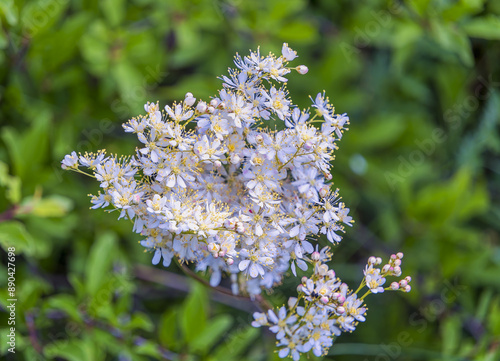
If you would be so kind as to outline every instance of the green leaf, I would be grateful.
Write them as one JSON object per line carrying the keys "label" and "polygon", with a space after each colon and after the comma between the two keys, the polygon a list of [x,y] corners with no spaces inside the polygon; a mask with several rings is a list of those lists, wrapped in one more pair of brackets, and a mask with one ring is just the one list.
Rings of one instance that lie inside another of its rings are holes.
{"label": "green leaf", "polygon": [[9,247],[15,247],[16,251],[16,254],[21,254],[19,253],[25,252],[29,253],[34,244],[34,240],[28,232],[25,227],[21,222],[15,221],[6,221],[0,223],[0,244],[5,250]]}
{"label": "green leaf", "polygon": [[431,27],[434,38],[439,45],[445,50],[452,52],[458,55],[460,59],[465,65],[470,67],[474,64],[474,60],[469,39],[463,31],[459,29],[452,23],[443,23],[434,18],[431,22]]}
{"label": "green leaf", "polygon": [[114,249],[116,244],[116,235],[110,232],[106,232],[98,236],[97,240],[92,247],[88,258],[85,272],[86,280],[86,291],[93,296],[106,279],[106,276],[110,269],[115,253]]}
{"label": "green leaf", "polygon": [[51,196],[43,198],[42,199],[33,201],[33,204],[30,213],[38,217],[61,217],[67,214],[71,210],[73,203],[71,199],[62,196],[56,195],[51,195]]}
{"label": "green leaf", "polygon": [[208,326],[206,328],[190,345],[191,349],[195,352],[199,352],[206,353],[215,343],[221,339],[224,334],[231,326],[233,322],[232,318],[228,315],[223,314],[209,320]]}
{"label": "green leaf", "polygon": [[126,7],[126,2],[123,0],[102,0],[98,3],[101,7],[102,11],[108,22],[112,26],[117,26],[122,22],[125,15]]}
{"label": "green leaf", "polygon": [[21,199],[21,181],[18,177],[9,175],[8,171],[8,167],[6,163],[0,161],[0,186],[5,187],[6,189],[6,198],[13,204],[17,204]]}
{"label": "green leaf", "polygon": [[192,283],[191,291],[187,299],[184,303],[182,309],[180,323],[184,338],[189,344],[198,337],[206,327],[207,323],[207,302],[208,302],[206,290],[203,286],[198,283]]}
{"label": "green leaf", "polygon": [[240,354],[244,352],[249,345],[253,342],[260,332],[258,329],[250,326],[243,328],[239,329],[232,333],[228,340],[222,345],[217,348],[212,355],[210,359],[212,361],[232,361],[238,359]]}
{"label": "green leaf", "polygon": [[49,359],[55,359],[56,357],[60,357],[66,360],[71,361],[84,361],[89,359],[85,357],[85,352],[82,347],[83,342],[79,340],[59,340],[45,346],[43,350],[44,355]]}
{"label": "green leaf", "polygon": [[2,138],[6,144],[13,163],[14,174],[20,177],[23,183],[27,183],[34,185],[39,182],[39,178],[32,175],[39,173],[40,169],[43,169],[44,162],[48,154],[49,134],[50,120],[52,116],[51,111],[46,108],[33,107],[33,109],[27,111],[27,116],[32,116],[36,119],[29,131],[22,135],[13,128],[7,127],[2,128]]}
{"label": "green leaf", "polygon": [[441,17],[446,20],[455,22],[469,15],[480,13],[483,9],[485,0],[460,0],[458,1],[449,2],[452,5],[442,12]]}
{"label": "green leaf", "polygon": [[500,16],[496,16],[491,14],[482,17],[474,18],[465,23],[463,27],[468,36],[479,38],[491,40],[500,40]]}
{"label": "green leaf", "polygon": [[443,354],[448,356],[453,355],[455,351],[458,347],[461,339],[461,330],[462,324],[460,318],[457,316],[452,316],[445,319],[443,323],[441,332],[442,336],[442,350]]}
{"label": "green leaf", "polygon": [[22,9],[22,13],[21,18],[24,32],[31,38],[34,38],[42,34],[55,25],[61,16],[65,11],[70,2],[68,1],[54,1],[36,0],[25,3],[27,4]]}
{"label": "green leaf", "polygon": [[154,357],[157,359],[161,359],[162,356],[158,349],[158,345],[155,343],[151,341],[145,341],[145,342],[141,344],[138,346],[134,347],[134,351],[138,354],[143,355]]}
{"label": "green leaf", "polygon": [[131,330],[138,329],[150,332],[154,329],[154,326],[148,315],[144,313],[138,312],[137,312],[133,314],[131,319],[129,323],[124,327],[124,329]]}
{"label": "green leaf", "polygon": [[81,321],[81,314],[77,311],[78,307],[77,301],[73,295],[65,294],[59,294],[49,297],[44,304],[44,308],[53,309],[59,310],[64,312],[70,316],[73,320],[77,321]]}
{"label": "green leaf", "polygon": [[14,1],[15,0],[2,0],[0,3],[0,15],[4,15],[1,17],[4,17],[9,25],[14,26],[17,24],[18,20],[18,10]]}
{"label": "green leaf", "polygon": [[165,346],[166,348],[176,350],[179,345],[178,342],[178,335],[179,331],[177,321],[178,310],[172,309],[167,311],[161,316],[158,328],[158,334],[159,340],[161,345]]}

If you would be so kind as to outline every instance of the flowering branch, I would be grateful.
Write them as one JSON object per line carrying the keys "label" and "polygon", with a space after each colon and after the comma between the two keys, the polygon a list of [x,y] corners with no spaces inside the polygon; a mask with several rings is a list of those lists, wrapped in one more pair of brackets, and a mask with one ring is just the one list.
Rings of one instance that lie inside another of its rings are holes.
{"label": "flowering branch", "polygon": [[[230,291],[218,287],[223,276],[231,279],[231,294],[247,296],[260,302],[267,313],[257,313],[254,326],[268,325],[277,335],[280,357],[291,356],[297,361],[301,353],[311,351],[316,355],[325,354],[341,331],[353,331],[358,321],[364,321],[364,299],[368,294],[384,292],[385,276],[399,276],[402,254],[394,255],[386,266],[378,270],[379,258],[370,258],[360,287],[353,293],[324,262],[330,259],[329,246],[319,250],[318,238],[322,233],[333,246],[341,242],[345,225],[352,226],[353,221],[337,190],[331,190],[331,161],[349,122],[347,114],[337,114],[324,92],[311,99],[313,111],[294,106],[285,87],[288,75],[293,69],[302,75],[308,72],[307,66],[288,67],[288,63],[297,57],[296,52],[283,43],[281,55],[262,56],[259,49],[245,57],[235,56],[235,69],[229,69],[229,76],[222,76],[222,89],[210,101],[196,100],[192,93],[187,93],[184,100],[161,109],[158,102],[144,105],[145,114],[131,119],[123,125],[125,132],[134,133],[142,144],[134,156],[119,158],[101,151],[95,154],[78,155],[74,152],[64,158],[61,167],[95,177],[102,190],[91,197],[92,208],[111,208],[133,223],[133,231],[142,235],[141,245],[153,253],[152,263],[156,265],[162,260],[165,268],[175,261],[187,275],[227,295]],[[299,296],[290,299],[288,308],[280,307],[277,316],[261,295],[263,289],[270,290],[279,285],[289,269],[296,276],[296,267],[304,271],[312,267],[312,278],[304,278],[298,288]],[[282,122],[284,126],[274,130],[263,127],[264,121]],[[408,278],[397,283],[390,288],[409,291]],[[185,263],[194,263],[196,271],[210,273],[209,282],[199,276]],[[362,297],[356,296],[365,286],[369,289]],[[80,167],[89,168],[92,174],[81,171]]]}

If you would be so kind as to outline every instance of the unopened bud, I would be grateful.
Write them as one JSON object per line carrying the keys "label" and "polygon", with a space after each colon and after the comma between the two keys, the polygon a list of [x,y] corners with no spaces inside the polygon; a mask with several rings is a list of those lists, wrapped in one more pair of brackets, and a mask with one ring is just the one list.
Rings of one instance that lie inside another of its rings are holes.
{"label": "unopened bud", "polygon": [[212,99],[210,102],[210,106],[214,107],[218,107],[217,106],[219,103],[220,102],[216,99]]}
{"label": "unopened bud", "polygon": [[263,142],[263,136],[260,134],[259,134],[255,137],[255,141],[260,144],[261,143]]}
{"label": "unopened bud", "polygon": [[222,163],[218,160],[217,160],[213,163],[214,165],[214,166],[218,168],[222,166]]}
{"label": "unopened bud", "polygon": [[329,298],[325,296],[322,296],[320,299],[320,300],[322,303],[327,304],[329,302]]}
{"label": "unopened bud", "polygon": [[387,273],[389,271],[390,267],[390,266],[391,265],[387,264],[383,266],[382,271],[383,273]]}
{"label": "unopened bud", "polygon": [[236,232],[241,233],[245,233],[245,228],[243,224],[239,222],[238,224],[237,222],[236,231]]}
{"label": "unopened bud", "polygon": [[329,188],[326,186],[325,186],[321,188],[319,192],[320,196],[323,198],[327,196],[329,192]]}
{"label": "unopened bud", "polygon": [[402,252],[398,252],[397,255],[398,258],[401,259],[403,258],[404,254]]}
{"label": "unopened bud", "polygon": [[[196,98],[195,98],[191,95],[190,97],[186,96],[185,100],[184,101],[185,104],[189,106],[195,105],[193,104],[196,102]],[[192,93],[187,93],[190,94]]]}
{"label": "unopened bud", "polygon": [[334,279],[336,275],[334,271],[333,270],[329,270],[327,273],[327,277],[331,279]]}
{"label": "unopened bud", "polygon": [[369,256],[368,263],[369,264],[375,264],[376,260],[376,258],[372,256],[370,258]]}
{"label": "unopened bud", "polygon": [[301,280],[302,284],[306,284],[306,283],[308,279],[305,275]]}
{"label": "unopened bud", "polygon": [[400,286],[398,282],[392,282],[390,286],[392,290],[398,290]]}
{"label": "unopened bud", "polygon": [[235,261],[231,258],[227,258],[226,262],[228,265],[232,265],[234,262]]}
{"label": "unopened bud", "polygon": [[409,285],[407,285],[404,289],[405,292],[410,292],[411,290],[411,286]]}
{"label": "unopened bud", "polygon": [[411,282],[412,279],[411,276],[407,276],[406,278],[405,276],[405,279],[408,283]]}
{"label": "unopened bud", "polygon": [[399,283],[401,287],[406,287],[408,285],[407,281],[403,279],[403,281],[402,279]]}
{"label": "unopened bud", "polygon": [[311,256],[312,260],[317,261],[320,259],[320,253],[316,251],[314,251]]}
{"label": "unopened bud", "polygon": [[200,113],[205,113],[205,112],[207,109],[207,104],[203,101],[199,101],[198,106],[197,104],[196,110]]}
{"label": "unopened bud", "polygon": [[337,300],[340,304],[343,304],[345,301],[345,297],[341,295],[340,295]]}
{"label": "unopened bud", "polygon": [[395,266],[397,267],[394,267],[393,272],[394,275],[398,277],[400,276],[402,272],[400,267],[399,266]]}
{"label": "unopened bud", "polygon": [[376,258],[376,263],[374,264],[378,265],[382,263],[382,259],[379,257]]}
{"label": "unopened bud", "polygon": [[311,150],[313,148],[313,144],[311,142],[307,141],[306,141],[303,146],[303,148],[307,151]]}
{"label": "unopened bud", "polygon": [[325,177],[327,180],[331,180],[332,178],[332,177],[331,173],[327,173],[326,172]]}
{"label": "unopened bud", "polygon": [[401,264],[401,260],[400,259],[396,259],[394,262],[395,267],[396,266],[400,266]]}
{"label": "unopened bud", "polygon": [[303,75],[307,73],[308,71],[308,67],[304,65],[300,65],[295,68],[299,74]]}
{"label": "unopened bud", "polygon": [[213,106],[209,106],[207,109],[209,113],[214,113],[215,112],[215,108]]}
{"label": "unopened bud", "polygon": [[340,314],[344,314],[345,312],[345,308],[343,306],[339,306],[337,309],[337,312]]}

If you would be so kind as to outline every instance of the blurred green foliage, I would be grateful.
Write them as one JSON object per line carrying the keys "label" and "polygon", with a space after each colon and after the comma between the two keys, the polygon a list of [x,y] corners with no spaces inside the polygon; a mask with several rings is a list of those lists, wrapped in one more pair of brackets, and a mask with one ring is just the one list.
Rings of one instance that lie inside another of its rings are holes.
{"label": "blurred green foliage", "polygon": [[[251,309],[243,308],[238,300],[223,302],[198,284],[188,283],[174,268],[154,277],[149,254],[144,254],[127,222],[116,222],[115,215],[89,211],[87,193],[95,192],[97,185],[74,174],[64,174],[59,162],[69,151],[94,151],[106,147],[109,151],[130,155],[136,144],[134,138],[123,134],[120,124],[140,112],[147,100],[167,104],[191,91],[198,99],[214,95],[234,53],[261,46],[262,51],[279,51],[284,41],[299,52],[299,61],[311,69],[307,76],[291,75],[288,88],[299,106],[308,106],[307,96],[325,89],[340,113],[348,112],[352,127],[340,144],[333,176],[357,222],[334,253],[335,271],[348,282],[359,282],[363,262],[372,254],[383,256],[399,250],[406,252],[404,273],[414,276],[411,294],[385,294],[368,300],[370,308],[366,322],[353,335],[342,335],[325,360],[468,360],[489,361],[500,360],[500,141],[499,137],[500,103],[500,2],[493,0],[334,1],[326,0],[206,0],[31,0],[0,0],[0,245],[16,247],[17,351],[11,360],[276,360],[270,336],[249,326]],[[291,277],[269,299],[279,303],[294,292],[296,280]],[[0,315],[1,357],[7,355],[7,315]],[[4,309],[7,301],[7,276],[0,277],[0,302]],[[6,253],[2,252],[1,275],[7,275]],[[150,272],[138,272],[137,265],[148,265]]]}

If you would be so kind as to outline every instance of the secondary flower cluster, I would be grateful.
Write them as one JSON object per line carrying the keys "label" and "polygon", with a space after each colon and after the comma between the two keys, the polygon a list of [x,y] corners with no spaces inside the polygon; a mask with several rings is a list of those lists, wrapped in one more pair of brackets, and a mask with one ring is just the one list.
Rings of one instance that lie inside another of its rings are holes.
{"label": "secondary flower cluster", "polygon": [[[276,335],[280,358],[289,356],[298,361],[301,353],[313,352],[315,356],[326,355],[335,338],[343,332],[353,332],[359,322],[364,322],[367,308],[363,301],[369,293],[379,293],[385,290],[400,290],[407,293],[412,289],[408,284],[412,278],[406,277],[398,282],[394,282],[387,288],[382,287],[386,276],[401,276],[401,271],[400,267],[403,254],[392,255],[390,261],[381,268],[375,268],[383,261],[379,258],[370,257],[365,269],[365,276],[356,291],[350,290],[326,264],[330,259],[329,247],[325,247],[321,252],[314,251],[311,257],[313,265],[313,275],[309,278],[303,277],[302,282],[298,287],[298,297],[291,297],[288,301],[288,307],[283,306],[276,311],[270,310],[266,313],[254,313],[254,320],[252,324],[255,327],[267,326]],[[359,298],[358,294],[365,286],[369,289]]]}
{"label": "secondary flower cluster", "polygon": [[[169,266],[174,259],[179,263],[194,263],[197,271],[209,272],[211,286],[217,286],[225,274],[230,276],[233,292],[247,294],[252,297],[281,283],[284,274],[290,269],[295,276],[297,267],[305,271],[310,263],[314,265],[314,276],[305,282],[300,291],[306,306],[292,305],[300,326],[292,332],[280,323],[279,342],[289,342],[289,350],[294,357],[307,328],[316,342],[311,348],[322,351],[331,344],[325,337],[353,327],[353,321],[335,307],[333,319],[328,305],[333,302],[344,304],[338,298],[334,301],[331,291],[348,300],[348,291],[320,261],[328,258],[328,251],[314,252],[317,237],[323,233],[331,244],[340,243],[345,224],[351,226],[353,221],[337,190],[331,190],[331,164],[337,141],[341,139],[349,120],[346,114],[337,114],[324,93],[319,93],[312,101],[312,110],[294,106],[285,87],[286,77],[292,70],[304,75],[308,70],[306,66],[289,67],[288,63],[298,56],[284,43],[281,56],[262,56],[259,50],[245,57],[235,56],[235,69],[229,69],[229,76],[222,76],[223,88],[209,101],[197,100],[188,92],[184,100],[161,109],[158,103],[146,103],[145,114],[133,118],[123,125],[125,132],[135,133],[141,145],[133,156],[121,158],[101,152],[79,155],[74,152],[64,158],[61,167],[94,177],[100,183],[101,191],[91,197],[92,208],[109,208],[133,223],[133,230],[143,236],[142,246],[153,252],[152,263]],[[387,274],[397,274],[400,262],[398,258],[391,261],[389,269],[376,270],[377,259],[365,269],[366,283],[373,292],[380,292]],[[315,321],[305,328],[300,322],[304,317]],[[316,334],[317,325],[331,330]],[[317,289],[322,281],[328,292]],[[316,301],[327,299],[320,308]],[[91,173],[83,172],[80,167],[89,168]],[[321,322],[316,322],[322,311]]]}

